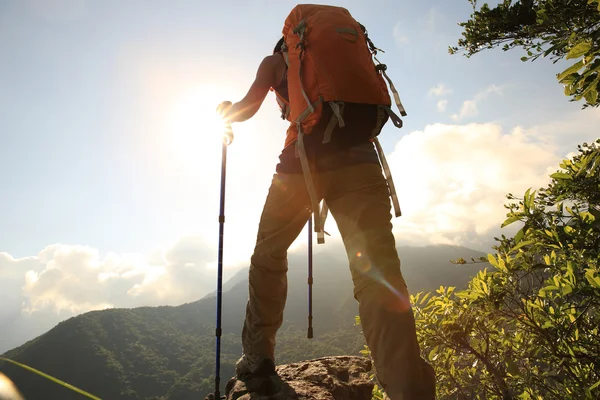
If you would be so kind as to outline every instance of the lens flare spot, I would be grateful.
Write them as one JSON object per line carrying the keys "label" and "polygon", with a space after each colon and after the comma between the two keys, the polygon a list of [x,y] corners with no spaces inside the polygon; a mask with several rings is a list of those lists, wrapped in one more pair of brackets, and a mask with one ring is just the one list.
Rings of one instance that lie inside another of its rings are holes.
{"label": "lens flare spot", "polygon": [[379,277],[379,281],[389,290],[388,294],[386,297],[385,308],[389,311],[400,313],[408,311],[410,308],[410,302],[408,297],[383,277]]}
{"label": "lens flare spot", "polygon": [[398,295],[390,298],[388,302],[386,302],[385,306],[387,310],[392,312],[401,313],[408,311],[410,307],[410,303],[406,297],[402,295]]}
{"label": "lens flare spot", "polygon": [[356,256],[360,258],[361,256],[362,258],[362,254],[360,251],[356,253]]}
{"label": "lens flare spot", "polygon": [[359,262],[356,263],[356,268],[359,272],[363,274],[367,274],[371,271],[372,267],[372,266],[368,259],[366,259],[362,258]]}

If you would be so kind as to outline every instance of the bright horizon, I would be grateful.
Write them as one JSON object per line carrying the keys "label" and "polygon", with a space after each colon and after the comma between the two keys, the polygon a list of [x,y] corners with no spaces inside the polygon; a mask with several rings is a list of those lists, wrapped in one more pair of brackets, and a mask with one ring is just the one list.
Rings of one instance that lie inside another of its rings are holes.
{"label": "bright horizon", "polygon": [[[0,185],[2,197],[0,211],[0,325],[14,327],[11,337],[29,337],[64,318],[96,308],[150,305],[174,305],[198,299],[215,288],[221,158],[219,123],[214,110],[222,100],[238,101],[244,96],[263,57],[269,54],[280,36],[283,22],[295,2],[262,0],[236,1],[226,6],[184,0],[172,3],[69,0],[29,0],[0,2]],[[543,59],[530,64],[521,62],[522,51],[491,50],[468,59],[460,55],[449,56],[446,48],[456,44],[461,32],[458,22],[468,19],[471,9],[467,0],[451,3],[441,0],[427,2],[385,1],[376,8],[357,0],[328,3],[346,7],[367,28],[374,43],[386,52],[379,57],[398,89],[408,114],[400,131],[387,124],[380,138],[390,164],[404,216],[392,220],[398,245],[453,244],[488,252],[505,216],[505,195],[543,186],[562,158],[575,151],[577,144],[595,139],[593,128],[600,126],[600,111],[569,102],[555,76],[566,64]],[[265,196],[284,140],[287,124],[281,120],[273,94],[269,94],[259,113],[251,120],[234,126],[235,139],[228,152],[225,239],[225,280],[248,265]],[[344,256],[333,218],[328,219],[326,230],[333,235],[314,249]],[[305,230],[290,251],[303,251],[307,239]]]}

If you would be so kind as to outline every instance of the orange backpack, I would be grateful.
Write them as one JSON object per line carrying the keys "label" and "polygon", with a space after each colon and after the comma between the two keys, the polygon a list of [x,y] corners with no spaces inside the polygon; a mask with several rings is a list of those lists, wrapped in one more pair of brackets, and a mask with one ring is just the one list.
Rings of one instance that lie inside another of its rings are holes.
{"label": "orange backpack", "polygon": [[[389,116],[397,127],[403,126],[400,118],[391,111],[391,101],[384,78],[388,80],[400,113],[405,117],[406,113],[393,84],[385,72],[387,67],[382,64],[375,65],[373,59],[378,50],[369,39],[365,28],[353,18],[347,9],[335,6],[303,4],[295,6],[286,19],[282,30],[284,42],[282,52],[288,65],[287,78],[289,100],[277,95],[277,100],[282,110],[282,114],[291,124],[285,142],[286,147],[297,139],[299,130],[308,135],[321,118],[323,107],[327,106],[333,109],[335,120],[329,124],[330,128],[326,135],[330,135],[336,123],[343,128],[343,108],[345,102],[380,105],[381,119]],[[377,126],[373,136],[377,136],[383,126]]]}
{"label": "orange backpack", "polygon": [[331,107],[333,112],[324,134],[324,142],[329,141],[336,125],[344,127],[343,111],[345,103],[373,104],[377,106],[377,123],[370,135],[376,147],[388,184],[396,216],[401,216],[400,209],[390,170],[377,137],[389,116],[396,127],[402,128],[402,121],[391,109],[391,101],[384,78],[388,81],[400,114],[407,116],[397,91],[386,73],[387,66],[380,63],[375,56],[378,50],[369,38],[365,27],[356,21],[346,8],[324,5],[303,4],[295,6],[284,22],[282,52],[287,64],[287,99],[275,90],[282,117],[291,122],[285,141],[285,147],[295,142],[310,196],[315,221],[314,226],[318,243],[324,243],[324,222],[327,216],[327,205],[323,202],[324,209],[320,210],[303,142],[303,136],[308,135],[321,119],[323,107]]}

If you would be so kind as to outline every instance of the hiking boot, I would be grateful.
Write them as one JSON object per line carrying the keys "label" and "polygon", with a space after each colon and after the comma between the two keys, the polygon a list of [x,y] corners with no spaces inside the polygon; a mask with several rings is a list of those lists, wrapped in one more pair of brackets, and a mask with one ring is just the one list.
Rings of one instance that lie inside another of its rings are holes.
{"label": "hiking boot", "polygon": [[272,379],[273,376],[277,376],[274,363],[272,360],[262,357],[243,355],[238,361],[236,365],[236,371],[237,379],[243,382],[248,391],[261,395],[273,395],[277,393],[277,388]]}
{"label": "hiking boot", "polygon": [[211,393],[207,395],[204,400],[226,400],[226,396],[224,395],[221,396],[220,399],[216,399],[214,393]]}
{"label": "hiking boot", "polygon": [[276,375],[275,366],[273,361],[267,358],[248,355],[243,355],[236,364],[236,374],[239,379],[244,380],[249,377],[268,377],[272,375]]}

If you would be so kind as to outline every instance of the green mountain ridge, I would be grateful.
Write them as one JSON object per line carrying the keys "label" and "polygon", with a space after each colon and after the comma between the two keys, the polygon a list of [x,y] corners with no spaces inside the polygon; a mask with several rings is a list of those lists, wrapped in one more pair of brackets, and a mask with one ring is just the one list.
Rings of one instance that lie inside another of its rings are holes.
{"label": "green mountain ridge", "polygon": [[[4,356],[38,369],[104,399],[136,399],[167,400],[200,398],[213,389],[216,297],[209,295],[200,300],[176,306],[147,307],[93,311],[65,320],[46,333],[8,352]],[[295,362],[328,355],[357,354],[364,344],[359,327],[354,326],[357,304],[353,297],[351,280],[347,264],[325,254],[316,255],[313,292],[314,339],[306,339],[308,305],[305,255],[290,254],[288,298],[283,325],[278,335],[277,360],[279,364]],[[468,279],[488,264],[456,265],[449,262],[455,258],[483,257],[484,253],[462,247],[446,246],[399,247],[403,271],[411,293],[434,290],[441,285],[463,287]],[[231,277],[229,289],[223,293],[222,381],[233,375],[235,362],[241,353],[240,336],[247,298],[247,268]],[[81,395],[12,365],[0,364],[0,370],[13,380],[27,399],[80,399]]]}

